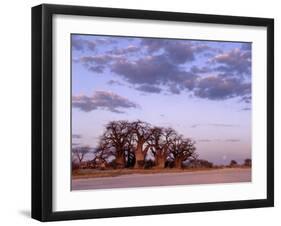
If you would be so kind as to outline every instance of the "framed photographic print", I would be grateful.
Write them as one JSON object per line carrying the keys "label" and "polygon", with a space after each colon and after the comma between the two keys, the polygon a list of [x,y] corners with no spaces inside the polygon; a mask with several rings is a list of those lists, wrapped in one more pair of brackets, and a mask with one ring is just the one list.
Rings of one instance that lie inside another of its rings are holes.
{"label": "framed photographic print", "polygon": [[268,207],[274,204],[274,19],[152,11],[43,4],[32,8],[32,217],[41,221],[112,217],[245,208]]}

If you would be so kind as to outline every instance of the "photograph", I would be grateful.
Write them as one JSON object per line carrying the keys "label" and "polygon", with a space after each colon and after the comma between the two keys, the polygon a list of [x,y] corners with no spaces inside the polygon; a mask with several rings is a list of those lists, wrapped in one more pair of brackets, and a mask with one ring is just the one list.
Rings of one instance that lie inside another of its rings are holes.
{"label": "photograph", "polygon": [[99,7],[72,5],[43,4],[32,7],[32,150],[31,217],[40,221],[53,221],[138,216],[269,207],[274,207],[274,19],[249,16],[224,15],[220,13],[207,14],[170,11]]}
{"label": "photograph", "polygon": [[71,44],[71,123],[71,190],[107,189],[164,186],[198,185],[224,183],[251,183],[252,154],[251,137],[252,119],[251,115],[252,73],[252,43],[227,40],[174,39],[167,37],[138,37],[86,34],[71,34],[70,40]]}

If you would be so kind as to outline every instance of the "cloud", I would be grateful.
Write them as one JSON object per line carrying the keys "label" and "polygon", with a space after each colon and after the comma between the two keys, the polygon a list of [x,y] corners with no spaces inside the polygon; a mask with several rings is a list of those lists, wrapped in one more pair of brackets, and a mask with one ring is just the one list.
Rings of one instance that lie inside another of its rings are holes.
{"label": "cloud", "polygon": [[78,96],[73,96],[72,99],[72,105],[74,108],[78,108],[82,111],[87,112],[100,109],[110,111],[116,113],[125,113],[119,109],[137,108],[137,104],[128,100],[128,99],[112,92],[104,91],[97,91],[91,96],[82,95]]}
{"label": "cloud", "polygon": [[115,61],[111,68],[112,72],[113,72],[120,76],[128,82],[132,84],[147,85],[151,85],[155,86],[160,85],[166,85],[169,87],[179,87],[189,89],[193,89],[195,83],[196,75],[190,72],[182,71],[174,64],[164,55],[158,55],[154,56],[149,56],[135,60],[135,61],[132,60],[122,59]]}
{"label": "cloud", "polygon": [[244,43],[241,45],[241,49],[243,50],[250,51],[252,50],[252,43]]}
{"label": "cloud", "polygon": [[234,78],[223,78],[219,76],[207,76],[209,77],[205,77],[198,80],[198,84],[194,92],[194,95],[201,98],[206,98],[212,100],[222,100],[235,97],[244,97],[245,95],[249,95],[251,92],[251,84],[246,82],[246,83],[241,81],[240,79]]}
{"label": "cloud", "polygon": [[251,107],[245,107],[240,110],[244,111],[250,111],[251,109]]}
{"label": "cloud", "polygon": [[130,83],[135,84],[157,84],[166,83],[172,76],[176,74],[178,68],[170,62],[164,55],[160,55],[158,56],[149,56],[135,60],[135,61],[124,58],[115,62],[112,66],[111,70],[123,78]]}
{"label": "cloud", "polygon": [[200,142],[211,142],[211,140],[209,139],[200,139],[196,141]]}
{"label": "cloud", "polygon": [[103,71],[104,71],[106,67],[103,65],[99,65],[95,66],[89,66],[88,69],[89,71],[99,73],[103,73]]}
{"label": "cloud", "polygon": [[168,43],[166,39],[159,39],[155,38],[155,39],[148,38],[145,38],[141,39],[141,45],[143,45],[149,53],[153,53],[158,51],[163,48],[163,46],[167,45]]}
{"label": "cloud", "polygon": [[201,142],[213,142],[211,141],[218,142],[239,142],[242,140],[238,139],[224,139],[226,140],[216,139],[212,140],[208,139],[200,139],[196,141]]}
{"label": "cloud", "polygon": [[196,66],[192,66],[190,70],[192,72],[197,74],[198,73],[208,73],[212,72],[212,69],[208,67],[204,66],[200,68]]}
{"label": "cloud", "polygon": [[[194,96],[213,100],[223,100],[236,97],[242,97],[251,93],[251,83],[242,81],[242,79],[231,76],[224,76],[226,73],[213,76],[197,76],[201,73],[208,73],[213,72],[211,68],[204,66],[200,68],[196,66],[191,67],[190,71],[185,71],[177,64],[184,61],[188,58],[192,61],[193,56],[186,52],[184,53],[177,49],[179,45],[183,49],[182,44],[170,44],[167,40],[155,40],[149,39],[143,41],[148,46],[147,48],[154,52],[162,48],[164,48],[166,52],[158,55],[152,55],[134,60],[123,58],[116,60],[111,66],[111,70],[131,84],[147,84],[155,86],[166,86],[171,93],[175,94],[179,94],[183,91],[193,91]],[[226,55],[221,54],[216,57],[216,61],[227,62]],[[199,51],[203,51],[202,49],[207,48],[207,47],[198,46]],[[163,43],[168,43],[167,46],[163,47]],[[188,48],[195,49],[191,44]],[[177,53],[177,57],[173,55]],[[238,67],[236,63],[234,67]],[[150,92],[149,88],[146,92]]]}
{"label": "cloud", "polygon": [[180,94],[181,93],[181,89],[180,88],[177,84],[173,83],[169,85],[169,91],[173,94]]}
{"label": "cloud", "polygon": [[[150,38],[122,38],[122,42],[120,42],[121,37],[112,37],[109,39],[93,38],[92,41],[80,39],[78,35],[73,41],[73,47],[77,49],[88,48],[89,43],[93,44],[93,49],[98,48],[98,45],[105,45],[106,42],[113,43],[122,43],[118,45],[107,44],[104,51],[98,51],[93,55],[82,56],[76,60],[85,66],[90,71],[95,73],[112,72],[114,76],[118,76],[118,80],[131,84],[137,90],[148,93],[158,93],[165,92],[171,94],[180,94],[183,92],[187,92],[194,97],[212,100],[225,100],[231,98],[238,98],[245,103],[251,103],[251,83],[249,76],[251,73],[251,44],[247,43],[237,44],[241,48],[236,48],[225,51],[224,48],[215,48],[209,42]],[[203,60],[198,65],[196,59],[201,56]],[[203,57],[207,53],[217,54],[209,57]],[[113,80],[107,83],[113,85],[119,85]],[[244,75],[248,76],[246,79]]]}
{"label": "cloud", "polygon": [[115,60],[122,59],[122,57],[118,55],[108,54],[97,54],[93,56],[92,55],[88,56],[83,56],[79,58],[78,62],[82,63],[89,71],[100,73],[103,73],[106,68],[110,68],[110,64]]}
{"label": "cloud", "polygon": [[81,143],[72,143],[72,146],[81,146]]}
{"label": "cloud", "polygon": [[118,56],[110,54],[101,54],[97,55],[97,54],[93,56],[83,56],[80,58],[80,62],[84,64],[93,64],[104,65],[109,63],[113,60],[116,59],[120,59],[120,56]]}
{"label": "cloud", "polygon": [[117,37],[109,36],[95,36],[95,42],[100,45],[108,45],[117,44],[118,42],[116,38]]}
{"label": "cloud", "polygon": [[164,48],[168,56],[174,63],[181,64],[185,63],[187,61],[192,61],[195,59],[194,52],[192,46],[188,44],[185,44],[173,42],[168,45],[167,44]]}
{"label": "cloud", "polygon": [[107,83],[107,84],[112,85],[116,85],[123,86],[124,84],[116,80],[109,80]]}
{"label": "cloud", "polygon": [[212,123],[207,125],[210,125],[208,126],[219,127],[239,127],[239,125],[235,124],[231,124],[217,123]]}
{"label": "cloud", "polygon": [[239,75],[245,75],[245,74],[249,75],[251,72],[251,51],[245,51],[241,49],[237,48],[236,48],[224,53],[222,53],[217,55],[210,60],[212,61],[210,62],[220,64],[214,70],[218,71],[231,74],[235,73]]}
{"label": "cloud", "polygon": [[93,51],[96,49],[96,42],[94,41],[85,40],[78,38],[72,37],[72,49],[75,50],[82,51],[86,49]]}
{"label": "cloud", "polygon": [[155,93],[159,93],[161,92],[161,88],[155,86],[149,85],[142,85],[136,88],[136,89],[144,92]]}
{"label": "cloud", "polygon": [[93,36],[92,35],[91,40],[83,39],[83,35],[73,35],[72,38],[72,48],[73,50],[82,51],[86,50],[95,51],[99,45],[108,45],[116,43],[117,40],[115,38],[109,37],[104,37],[102,38],[98,36]]}
{"label": "cloud", "polygon": [[73,51],[74,50],[83,50],[84,49],[83,40],[81,39],[73,39],[72,37],[72,43],[71,43]]}
{"label": "cloud", "polygon": [[79,139],[83,137],[79,134],[72,134],[72,138],[75,139]]}
{"label": "cloud", "polygon": [[195,60],[196,54],[212,49],[207,45],[200,44],[189,41],[188,43],[186,40],[182,40],[160,39],[153,39],[145,38],[141,40],[141,44],[143,44],[149,53],[153,53],[162,50],[167,57],[174,63],[178,64],[182,64],[186,62],[190,62],[194,60]]}
{"label": "cloud", "polygon": [[195,124],[191,125],[191,128],[196,128],[200,126],[204,126],[219,127],[227,127],[231,128],[234,127],[238,127],[240,126],[236,124],[232,124],[218,123],[210,123],[206,124]]}
{"label": "cloud", "polygon": [[108,53],[116,55],[121,55],[133,53],[138,52],[140,49],[141,48],[133,45],[130,45],[125,48],[116,48],[112,50],[108,51]]}
{"label": "cloud", "polygon": [[240,139],[226,139],[225,142],[240,142]]}
{"label": "cloud", "polygon": [[241,101],[245,102],[246,103],[251,103],[251,99],[252,99],[251,95],[245,95],[247,96],[243,96],[241,99]]}

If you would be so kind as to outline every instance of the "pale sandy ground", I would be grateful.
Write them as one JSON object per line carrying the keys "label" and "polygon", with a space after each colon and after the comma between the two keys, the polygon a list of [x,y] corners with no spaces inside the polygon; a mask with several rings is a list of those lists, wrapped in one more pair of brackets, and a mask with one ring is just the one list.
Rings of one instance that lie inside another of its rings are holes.
{"label": "pale sandy ground", "polygon": [[190,172],[174,173],[145,174],[135,174],[123,175],[115,177],[94,178],[80,179],[72,179],[72,190],[102,189],[111,188],[123,188],[138,187],[161,186],[182,185],[203,184],[222,183],[245,182],[251,182],[251,169],[248,168],[244,169],[239,168],[235,169],[222,169]]}

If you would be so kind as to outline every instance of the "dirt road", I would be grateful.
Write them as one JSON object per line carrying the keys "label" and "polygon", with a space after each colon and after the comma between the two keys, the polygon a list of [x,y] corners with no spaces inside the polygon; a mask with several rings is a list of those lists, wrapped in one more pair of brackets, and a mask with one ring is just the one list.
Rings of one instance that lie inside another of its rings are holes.
{"label": "dirt road", "polygon": [[144,174],[135,174],[123,175],[115,177],[94,178],[80,179],[76,179],[72,180],[72,190],[102,189],[111,188],[120,188],[139,187],[160,186],[181,185],[204,184],[221,183],[244,182],[251,182],[251,169],[248,168],[244,169],[239,168],[231,169],[221,169],[189,172],[171,173]]}

